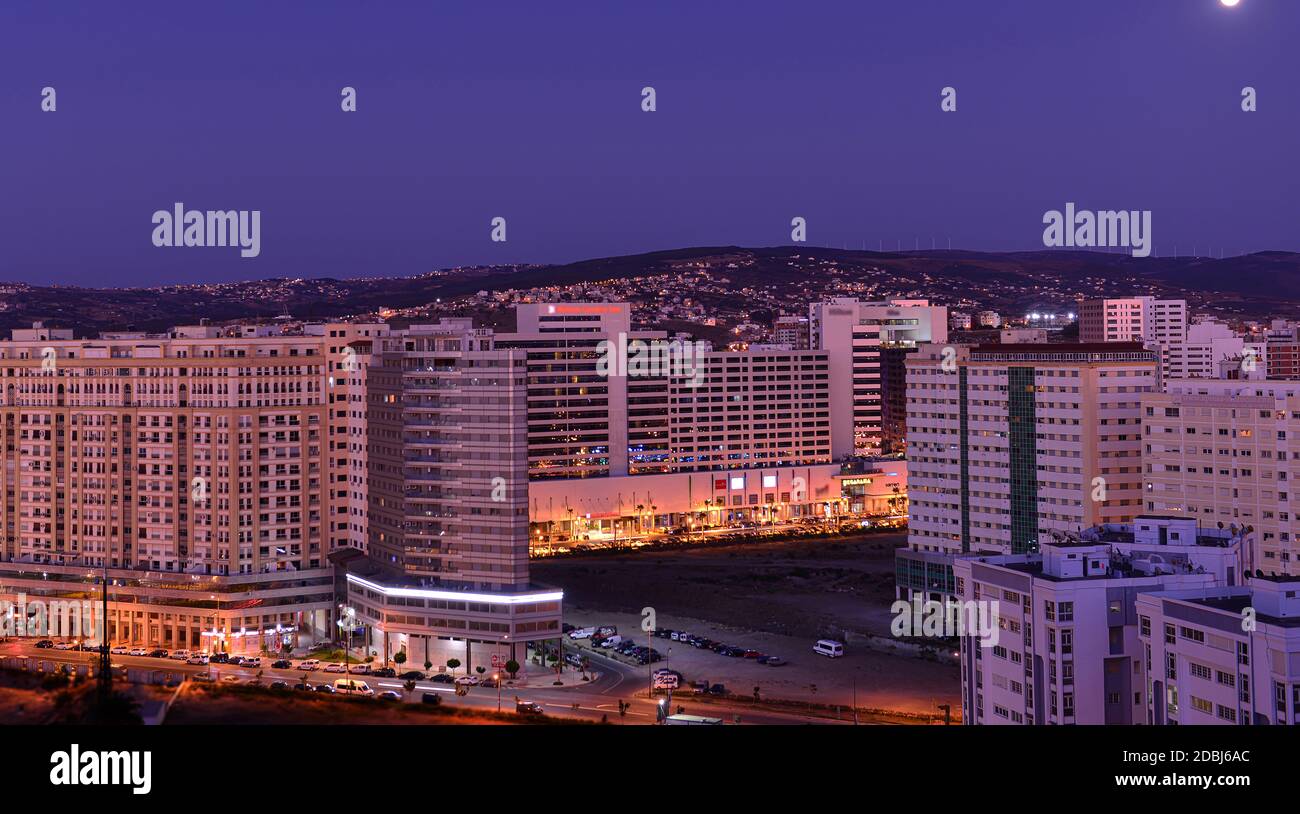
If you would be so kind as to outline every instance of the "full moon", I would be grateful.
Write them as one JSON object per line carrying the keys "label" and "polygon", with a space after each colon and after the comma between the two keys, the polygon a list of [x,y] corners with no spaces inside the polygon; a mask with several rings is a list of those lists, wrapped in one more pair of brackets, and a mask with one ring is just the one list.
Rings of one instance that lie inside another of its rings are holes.
{"label": "full moon", "polygon": [[1241,0],[1220,0],[1222,5],[1229,8],[1237,6]]}

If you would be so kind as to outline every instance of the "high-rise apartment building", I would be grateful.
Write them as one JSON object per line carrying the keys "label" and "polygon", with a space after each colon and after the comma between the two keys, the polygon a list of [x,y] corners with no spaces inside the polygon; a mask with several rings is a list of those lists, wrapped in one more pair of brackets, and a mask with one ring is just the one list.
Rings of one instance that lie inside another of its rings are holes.
{"label": "high-rise apartment building", "polygon": [[1143,438],[1144,498],[1146,511],[1181,514],[1204,524],[1251,528],[1250,568],[1268,573],[1296,574],[1300,552],[1294,519],[1300,494],[1291,484],[1300,480],[1300,382],[1213,380],[1177,380],[1170,382],[1166,393],[1150,393],[1143,397]]}
{"label": "high-rise apartment building", "polygon": [[[330,408],[336,386],[326,371],[331,358],[325,337],[264,326],[222,329],[202,325],[177,328],[165,334],[119,332],[82,340],[42,327],[17,331],[13,341],[0,343],[0,421],[5,454],[0,473],[0,511],[5,523],[0,545],[0,581],[5,589],[49,596],[85,589],[87,569],[105,570],[120,592],[110,608],[109,633],[118,640],[178,647],[244,648],[264,637],[328,636],[333,604],[327,557],[332,549],[350,544],[334,518],[348,516],[356,494],[332,486],[349,468],[331,453],[330,441],[344,431],[347,421]],[[44,585],[32,581],[37,570],[52,575]]]}
{"label": "high-rise apartment building", "polygon": [[1187,342],[1188,319],[1186,300],[1163,300],[1148,296],[1114,298],[1083,300],[1079,306],[1080,343],[1139,342],[1149,346],[1158,345],[1161,353],[1161,379],[1175,378],[1179,372],[1175,367],[1176,361],[1183,356],[1183,345]]}
{"label": "high-rise apartment building", "polygon": [[387,658],[400,649],[415,663],[442,663],[456,657],[469,669],[525,659],[524,644],[559,636],[562,593],[530,583],[528,559],[529,362],[525,351],[496,349],[490,331],[472,328],[466,320],[447,320],[435,326],[419,326],[375,340],[367,369],[369,429],[369,556],[345,563],[349,605],[365,632],[367,645]]}
{"label": "high-rise apartment building", "polygon": [[832,451],[829,353],[822,351],[798,351],[755,345],[744,351],[707,351],[690,372],[670,377],[669,410],[670,471],[677,472],[791,466],[832,463]]}
{"label": "high-rise apartment building", "polygon": [[661,331],[632,331],[629,303],[531,303],[516,306],[516,332],[495,335],[496,347],[525,350],[528,364],[528,404],[529,472],[532,479],[597,477],[665,472],[668,468],[667,376],[636,377],[600,375],[601,342],[619,344],[621,334],[626,343],[664,341],[667,334]]}
{"label": "high-rise apartment building", "polygon": [[897,435],[905,426],[906,404],[904,360],[922,344],[947,342],[948,318],[946,306],[933,306],[926,300],[893,300],[885,302],[863,302],[850,298],[840,298],[810,305],[811,347],[829,353],[834,454],[838,457],[903,451],[907,438]]}
{"label": "high-rise apartment building", "polygon": [[1141,397],[1156,388],[1159,361],[1155,352],[1133,343],[1031,345],[926,346],[907,360],[909,499],[909,547],[918,552],[1028,553],[1050,540],[1053,532],[1076,531],[1096,524],[1126,522],[1141,510]]}
{"label": "high-rise apartment building", "polygon": [[810,345],[809,320],[805,317],[790,315],[780,315],[773,321],[773,344],[785,345],[794,350],[808,349]]}

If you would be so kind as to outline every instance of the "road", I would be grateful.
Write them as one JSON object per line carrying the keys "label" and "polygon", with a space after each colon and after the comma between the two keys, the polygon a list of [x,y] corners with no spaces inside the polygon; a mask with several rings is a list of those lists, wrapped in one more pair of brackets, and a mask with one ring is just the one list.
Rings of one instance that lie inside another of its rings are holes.
{"label": "road", "polygon": [[[591,653],[591,665],[596,674],[592,681],[569,683],[561,687],[502,687],[499,694],[500,710],[512,712],[515,697],[540,704],[548,715],[594,721],[604,718],[614,724],[652,724],[656,722],[656,702],[643,697],[649,681],[646,668],[631,667],[599,653]],[[202,666],[175,660],[115,654],[110,657],[114,666],[167,671],[185,677],[201,673],[215,676],[218,682],[230,676],[246,682],[259,676],[264,685],[280,679],[296,685],[305,673],[297,669],[275,669],[268,666],[274,659],[264,656],[261,670],[221,664]],[[756,710],[747,705],[730,704],[720,699],[698,704],[689,694],[678,694],[672,700],[672,708],[684,707],[687,713],[721,718],[731,724],[739,715],[741,724],[843,724],[848,722],[784,711]],[[466,696],[457,696],[452,685],[420,681],[405,702],[418,704],[424,692],[439,693],[442,703],[488,711],[498,709],[498,689],[472,686]],[[34,640],[12,640],[0,645],[0,655],[35,658],[58,664],[93,664],[98,655],[88,652],[34,648]],[[403,680],[359,675],[377,693],[392,689],[405,695]],[[306,673],[312,685],[331,684],[344,674],[320,671]],[[624,716],[619,716],[619,701],[631,702]]]}

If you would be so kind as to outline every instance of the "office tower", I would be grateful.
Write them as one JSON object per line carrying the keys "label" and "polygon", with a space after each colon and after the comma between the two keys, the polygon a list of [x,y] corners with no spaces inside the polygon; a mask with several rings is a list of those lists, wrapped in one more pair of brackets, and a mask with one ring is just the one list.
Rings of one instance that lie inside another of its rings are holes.
{"label": "office tower", "polygon": [[744,351],[706,351],[695,369],[671,377],[669,403],[670,470],[676,472],[825,464],[832,462],[831,412],[828,352],[798,351],[755,345]]}
{"label": "office tower", "polygon": [[1140,640],[1149,672],[1144,694],[1146,723],[1191,725],[1300,724],[1300,578],[1264,575],[1250,578],[1243,586],[1139,592],[1136,601]]}
{"label": "office tower", "polygon": [[661,331],[632,331],[629,303],[531,303],[516,306],[516,332],[496,334],[496,347],[521,349],[528,355],[528,406],[529,472],[532,479],[601,477],[666,471],[668,458],[667,377],[604,377],[597,372],[603,342],[617,345],[638,342],[665,341],[667,334]]}
{"label": "office tower", "polygon": [[1076,531],[1089,526],[1130,520],[1141,508],[1141,395],[1156,388],[1158,358],[1155,352],[1131,343],[1090,344],[925,346],[907,361],[909,500],[909,547],[915,551],[1027,553],[1051,539],[1052,532]]}
{"label": "office tower", "polygon": [[1187,339],[1188,321],[1186,300],[1163,300],[1148,296],[1082,300],[1079,313],[1080,343],[1118,342],[1139,342],[1149,346],[1158,344],[1161,354],[1161,379],[1176,378],[1175,359],[1181,357]]}
{"label": "office tower", "polygon": [[960,639],[963,721],[972,724],[1032,725],[1133,724],[1145,721],[1148,661],[1140,642],[1135,597],[1139,592],[1219,588],[1236,583],[1240,538],[1224,532],[1197,530],[1195,523],[1182,519],[1140,516],[1132,524],[1107,524],[1044,543],[1036,554],[958,557],[953,562],[958,600],[996,608],[997,641],[984,643],[968,634]]}
{"label": "office tower", "polygon": [[[811,347],[828,352],[830,361],[833,453],[837,458],[853,454],[875,454],[886,450],[897,451],[905,445],[907,439],[894,437],[898,429],[897,417],[905,414],[905,393],[900,387],[900,361],[924,342],[942,343],[947,341],[947,307],[930,305],[927,300],[893,300],[886,302],[863,302],[850,298],[838,298],[810,305]],[[891,402],[887,431],[886,402]]]}
{"label": "office tower", "polygon": [[367,371],[369,427],[369,556],[345,562],[349,606],[364,631],[366,646],[387,658],[402,650],[413,663],[442,665],[454,657],[468,668],[498,666],[508,659],[526,661],[521,644],[558,636],[562,593],[530,583],[528,560],[528,368],[525,351],[495,349],[491,332],[472,328],[466,320],[448,320],[375,339]]}
{"label": "office tower", "polygon": [[1183,514],[1207,526],[1233,526],[1251,528],[1251,569],[1288,574],[1296,572],[1299,558],[1293,508],[1300,494],[1290,485],[1300,479],[1300,467],[1292,468],[1300,449],[1296,436],[1300,429],[1300,382],[1197,380],[1169,382],[1168,392],[1143,395],[1143,438],[1144,498],[1146,511]]}
{"label": "office tower", "polygon": [[329,518],[349,510],[350,497],[330,489],[335,470],[326,444],[341,424],[328,408],[327,354],[323,338],[268,325],[229,328],[182,326],[165,333],[117,332],[82,340],[42,326],[16,331],[12,341],[0,343],[0,418],[6,461],[0,472],[0,508],[6,528],[0,543],[0,580],[5,591],[50,596],[86,590],[89,569],[105,569],[122,595],[110,604],[109,633],[116,640],[142,644],[221,649],[278,648],[281,637],[327,637],[333,601],[327,559],[332,541]]}

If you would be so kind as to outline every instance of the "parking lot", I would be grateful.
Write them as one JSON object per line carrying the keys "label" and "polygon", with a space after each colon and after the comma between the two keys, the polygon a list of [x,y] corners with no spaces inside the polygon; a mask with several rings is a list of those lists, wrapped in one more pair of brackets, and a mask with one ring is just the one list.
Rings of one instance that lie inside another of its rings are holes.
{"label": "parking lot", "polygon": [[[676,692],[694,692],[694,685],[712,687],[721,684],[729,694],[750,698],[757,687],[760,698],[837,705],[893,710],[924,714],[935,712],[938,704],[959,704],[956,663],[944,663],[871,649],[859,638],[850,635],[843,657],[832,659],[813,652],[815,640],[742,630],[696,620],[659,615],[660,628],[679,632],[679,640],[651,635],[648,643],[663,654],[663,660],[637,667],[644,670],[646,689],[651,685],[654,671],[666,668],[681,673],[681,685]],[[615,626],[621,631],[634,631],[633,637],[646,644],[646,634],[640,630],[641,616],[629,614],[577,612],[565,615],[577,626]],[[590,639],[566,639],[566,647],[588,655],[593,649]],[[699,644],[705,638],[741,651],[733,656]],[[611,655],[609,648],[595,648],[603,656],[634,664],[629,658]],[[680,641],[682,631],[697,642]]]}

